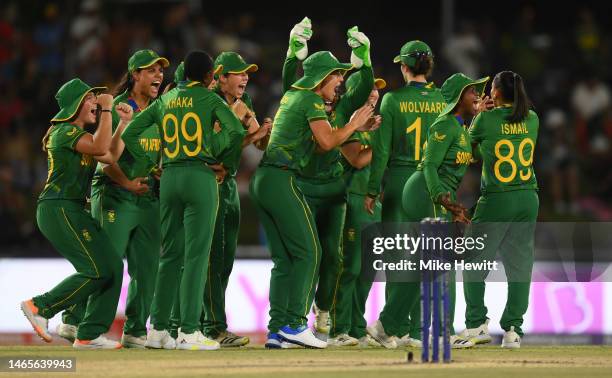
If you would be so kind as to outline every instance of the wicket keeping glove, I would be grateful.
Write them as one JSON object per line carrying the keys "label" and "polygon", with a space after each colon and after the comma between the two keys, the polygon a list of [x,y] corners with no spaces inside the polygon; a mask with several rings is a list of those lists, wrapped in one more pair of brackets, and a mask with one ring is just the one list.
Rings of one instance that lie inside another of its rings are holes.
{"label": "wicket keeping glove", "polygon": [[289,47],[287,53],[287,58],[295,57],[301,61],[305,59],[308,55],[308,48],[307,44],[308,40],[313,36],[311,20],[306,16],[301,22],[297,24],[291,29],[290,34]]}
{"label": "wicket keeping glove", "polygon": [[370,50],[370,40],[363,32],[359,32],[358,27],[354,26],[347,31],[348,41],[347,40],[348,45],[352,48],[351,58],[351,62],[354,67],[358,69],[365,65],[367,67],[371,67]]}

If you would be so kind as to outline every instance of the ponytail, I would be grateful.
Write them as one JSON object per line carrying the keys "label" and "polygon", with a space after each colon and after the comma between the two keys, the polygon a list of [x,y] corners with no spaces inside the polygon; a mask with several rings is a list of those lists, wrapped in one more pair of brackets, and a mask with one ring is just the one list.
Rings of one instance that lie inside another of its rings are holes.
{"label": "ponytail", "polygon": [[407,66],[414,76],[423,75],[427,77],[432,74],[434,64],[432,55],[424,52],[416,52],[411,54],[411,59],[415,63],[412,65],[407,65]]}
{"label": "ponytail", "polygon": [[134,86],[134,80],[132,75],[130,72],[126,72],[121,79],[119,83],[113,90],[111,94],[115,97],[119,96],[121,94],[127,91],[128,93],[131,92]]}
{"label": "ponytail", "polygon": [[507,122],[516,123],[523,121],[527,117],[532,106],[531,102],[526,92],[522,77],[518,74],[511,71],[502,71],[496,75],[493,81],[493,86],[500,92],[504,102],[512,102],[512,113],[507,118]]}

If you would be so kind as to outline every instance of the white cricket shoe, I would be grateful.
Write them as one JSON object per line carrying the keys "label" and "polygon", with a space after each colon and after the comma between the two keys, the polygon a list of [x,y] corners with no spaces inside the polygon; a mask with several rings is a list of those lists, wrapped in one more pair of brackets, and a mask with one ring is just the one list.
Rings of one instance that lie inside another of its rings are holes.
{"label": "white cricket shoe", "polygon": [[414,338],[411,338],[409,334],[407,334],[399,338],[395,337],[395,340],[398,347],[422,348],[422,341]]}
{"label": "white cricket shoe", "polygon": [[359,348],[380,347],[382,347],[382,345],[368,334],[366,334],[366,335],[360,338],[359,339],[359,345],[358,343]]}
{"label": "white cricket shoe", "polygon": [[[464,349],[473,347],[475,345],[473,341],[469,339],[467,339],[459,335],[451,335],[450,338],[450,344],[452,349]],[[440,341],[441,345],[443,343],[443,339],[441,337]]]}
{"label": "white cricket shoe", "polygon": [[313,307],[315,315],[314,328],[316,332],[323,334],[329,334],[330,326],[329,311],[324,311],[319,309],[315,304]]}
{"label": "white cricket shoe", "polygon": [[283,341],[289,342],[309,348],[315,348],[322,349],[327,347],[327,342],[321,340],[315,337],[311,330],[305,325],[299,327],[295,329],[287,325],[281,328],[278,333],[283,339]]}
{"label": "white cricket shoe", "polygon": [[213,350],[217,350],[221,348],[220,344],[216,340],[210,339],[204,336],[201,331],[196,331],[187,335],[179,330],[178,337],[176,341],[176,349],[185,350],[207,350],[205,351]]}
{"label": "white cricket shoe", "polygon": [[102,335],[101,335],[96,338],[92,340],[85,340],[75,339],[73,346],[74,349],[86,350],[91,349],[122,349],[122,344],[116,341],[109,339]]}
{"label": "white cricket shoe", "polygon": [[176,343],[175,339],[171,337],[170,333],[166,330],[160,331],[152,328],[148,332],[145,344],[144,343],[145,348],[156,349],[176,349]]}
{"label": "white cricket shoe", "polygon": [[222,348],[231,347],[238,347],[246,345],[250,342],[249,338],[245,336],[239,336],[233,333],[228,331],[224,331],[218,335],[215,339],[219,343]]}
{"label": "white cricket shoe", "polygon": [[489,343],[493,340],[488,330],[489,318],[483,324],[476,328],[467,328],[459,334],[460,336],[466,339],[472,340],[476,344],[484,344]]}
{"label": "white cricket shoe", "polygon": [[283,349],[304,349],[304,347],[297,344],[291,343],[286,341],[282,341],[280,345],[280,348]]}
{"label": "white cricket shoe", "polygon": [[356,346],[359,344],[359,340],[346,334],[341,334],[331,338],[327,339],[328,347],[351,347]]}
{"label": "white cricket shoe", "polygon": [[515,349],[519,349],[521,345],[521,337],[514,330],[514,326],[511,326],[509,331],[505,331],[502,341],[502,348]]}
{"label": "white cricket shoe", "polygon": [[121,344],[126,348],[144,349],[146,344],[147,338],[146,334],[138,337],[123,333],[121,340]]}
{"label": "white cricket shoe", "polygon": [[380,320],[377,320],[373,326],[366,327],[366,332],[384,347],[388,349],[397,349],[397,344],[394,337],[390,336],[386,334],[383,326]]}
{"label": "white cricket shoe", "polygon": [[56,331],[56,333],[61,337],[67,340],[72,343],[76,339],[77,331],[77,326],[72,325],[68,324],[61,323],[57,326]]}
{"label": "white cricket shoe", "polygon": [[32,299],[21,302],[20,307],[24,315],[30,323],[38,336],[42,338],[45,342],[50,343],[53,339],[51,335],[48,331],[48,320],[42,316],[38,315],[38,308],[34,304]]}

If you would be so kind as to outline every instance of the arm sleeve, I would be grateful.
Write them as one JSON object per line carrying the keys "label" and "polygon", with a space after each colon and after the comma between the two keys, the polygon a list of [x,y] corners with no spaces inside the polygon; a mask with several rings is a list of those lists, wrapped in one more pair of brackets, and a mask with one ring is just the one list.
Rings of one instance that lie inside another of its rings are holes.
{"label": "arm sleeve", "polygon": [[297,81],[297,72],[298,64],[299,60],[295,57],[287,57],[283,65],[282,74],[283,94],[291,89],[291,85]]}
{"label": "arm sleeve", "polygon": [[372,68],[364,66],[353,75],[359,75],[357,85],[346,92],[340,99],[336,109],[336,113],[343,114],[348,120],[353,112],[365,104],[372,90],[374,83]]}
{"label": "arm sleeve", "polygon": [[393,99],[389,92],[383,98],[381,105],[381,110],[382,122],[379,128],[372,133],[372,157],[370,175],[368,185],[368,194],[375,195],[379,194],[383,176],[387,166],[390,154],[390,150],[392,146],[392,141],[393,113],[392,109]]}
{"label": "arm sleeve", "polygon": [[219,98],[215,100],[213,106],[214,118],[218,119],[228,136],[228,146],[226,147],[237,145],[241,146],[242,140],[246,132],[240,121],[226,104]]}
{"label": "arm sleeve", "polygon": [[483,118],[484,118],[483,113],[479,113],[474,119],[469,129],[469,133],[473,143],[481,143],[483,139],[484,134],[483,131],[484,126],[483,123],[484,123]]}
{"label": "arm sleeve", "polygon": [[306,119],[310,122],[318,120],[328,120],[327,114],[325,111],[325,104],[321,98],[313,94],[304,104]]}
{"label": "arm sleeve", "polygon": [[438,169],[442,163],[447,152],[455,137],[452,129],[453,125],[446,122],[439,122],[432,125],[430,129],[423,161],[423,170],[428,190],[433,201],[436,202],[441,194],[446,193],[440,181],[438,173]]}
{"label": "arm sleeve", "polygon": [[[156,125],[161,125],[158,119],[157,115],[159,111],[159,101],[156,101],[143,111],[138,113],[133,119],[123,132],[121,136],[125,144],[125,147],[133,157],[137,166],[134,172],[145,172],[147,174],[158,165],[150,159],[142,147],[139,141],[140,135],[148,128]],[[160,130],[160,134],[164,131]]]}

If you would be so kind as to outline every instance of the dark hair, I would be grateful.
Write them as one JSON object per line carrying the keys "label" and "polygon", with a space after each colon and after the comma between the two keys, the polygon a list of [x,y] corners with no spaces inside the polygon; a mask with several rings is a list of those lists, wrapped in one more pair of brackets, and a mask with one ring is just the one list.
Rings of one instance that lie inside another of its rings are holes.
{"label": "dark hair", "polygon": [[521,122],[527,117],[532,106],[531,102],[526,92],[522,77],[518,74],[511,71],[502,71],[495,76],[493,80],[493,87],[500,91],[502,98],[507,102],[512,101],[512,113],[507,117],[507,121],[514,123]]}
{"label": "dark hair", "polygon": [[[122,77],[119,83],[113,90],[111,94],[115,97],[127,91],[129,93],[131,92],[133,88],[135,83],[131,72],[126,72]],[[140,72],[140,69],[135,70]]]}
{"label": "dark hair", "polygon": [[433,57],[431,54],[416,52],[410,55],[416,60],[413,66],[407,65],[407,66],[414,76],[423,75],[428,76],[432,73],[434,65]]}
{"label": "dark hair", "polygon": [[207,74],[211,72],[213,68],[213,61],[211,57],[207,52],[199,50],[195,50],[188,53],[184,60],[185,78],[189,80],[200,81],[202,82],[205,78]]}

